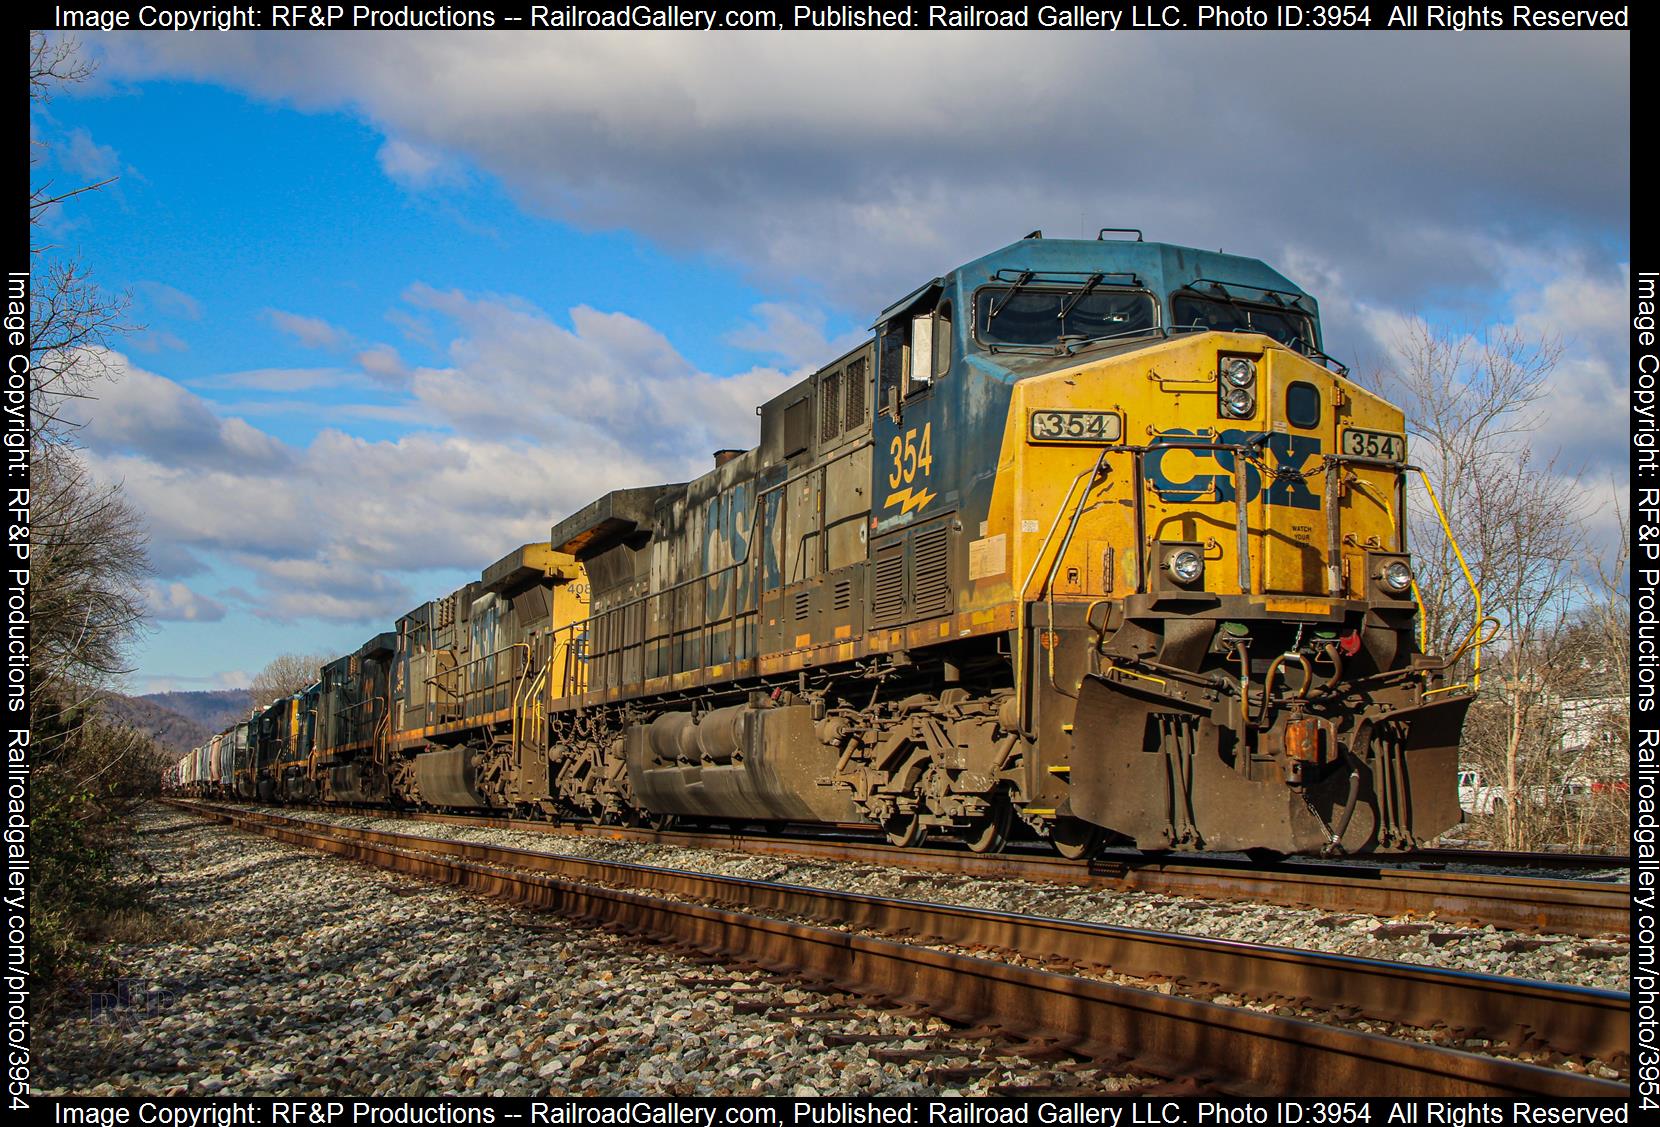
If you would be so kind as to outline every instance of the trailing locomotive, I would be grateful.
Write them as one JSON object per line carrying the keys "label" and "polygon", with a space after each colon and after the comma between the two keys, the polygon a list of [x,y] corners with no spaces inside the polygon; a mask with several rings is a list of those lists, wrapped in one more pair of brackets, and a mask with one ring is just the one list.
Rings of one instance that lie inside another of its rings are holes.
{"label": "trailing locomotive", "polygon": [[616,490],[554,524],[547,542],[522,546],[462,589],[417,607],[360,649],[325,666],[316,685],[268,708],[171,772],[174,789],[289,802],[381,803],[613,820],[803,821],[879,825],[898,844],[943,831],[990,851],[1020,824],[1077,857],[1114,838],[1148,849],[1360,852],[1411,848],[1458,823],[1455,752],[1470,694],[1414,643],[1415,597],[1405,534],[1404,416],[1323,355],[1317,302],[1260,260],[1105,235],[1093,241],[1027,238],[929,281],[879,314],[870,339],[761,406],[758,445],[716,454],[716,466],[693,481]]}

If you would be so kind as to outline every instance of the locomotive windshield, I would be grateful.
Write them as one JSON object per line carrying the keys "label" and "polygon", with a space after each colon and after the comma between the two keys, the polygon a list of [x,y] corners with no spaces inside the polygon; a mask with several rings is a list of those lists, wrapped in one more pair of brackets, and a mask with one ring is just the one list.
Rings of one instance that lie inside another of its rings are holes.
{"label": "locomotive windshield", "polygon": [[1225,302],[1179,293],[1172,300],[1172,331],[1201,331],[1210,330],[1260,332],[1305,354],[1314,351],[1312,326],[1308,316],[1291,310],[1238,302]]}
{"label": "locomotive windshield", "polygon": [[1154,298],[1147,292],[1114,288],[1098,288],[1087,284],[1071,289],[1046,288],[1033,289],[1017,286],[985,287],[976,294],[975,333],[983,343],[1028,346],[1055,346],[1065,336],[1083,340],[1106,338],[1148,331],[1155,327]]}

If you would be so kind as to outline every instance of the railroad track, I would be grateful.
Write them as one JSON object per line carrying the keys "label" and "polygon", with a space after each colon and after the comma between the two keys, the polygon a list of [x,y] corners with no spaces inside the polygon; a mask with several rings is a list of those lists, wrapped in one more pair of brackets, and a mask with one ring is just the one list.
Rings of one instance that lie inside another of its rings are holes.
{"label": "railroad track", "polygon": [[[1421,1028],[1447,1027],[1612,1062],[1629,1057],[1629,995],[1276,948],[805,888],[318,823],[298,818],[177,802],[184,809],[281,840],[777,969],[852,991],[923,1006],[954,1022],[997,1026],[1008,1036],[1053,1044],[1081,1055],[1238,1094],[1473,1096],[1627,1096],[1627,1087],[1585,1075],[1089,978],[964,952],[997,952],[1221,989],[1255,998],[1289,999]],[[954,948],[946,951],[859,932],[907,935]],[[750,912],[713,906],[740,903]]]}
{"label": "railroad track", "polygon": [[1611,854],[1541,851],[1511,851],[1443,846],[1416,850],[1402,856],[1403,861],[1411,863],[1442,864],[1457,864],[1546,869],[1564,872],[1611,869],[1630,870],[1632,858],[1627,854]]}
{"label": "railroad track", "polygon": [[[1351,914],[1425,917],[1502,929],[1589,937],[1630,935],[1630,885],[1520,875],[1406,867],[1402,864],[1289,860],[1267,865],[1207,856],[1112,854],[1089,861],[1068,861],[1046,851],[990,855],[949,848],[904,848],[847,836],[785,837],[731,833],[663,831],[632,827],[559,825],[529,819],[374,810],[374,816],[541,833],[570,834],[690,848],[723,848],[759,854],[901,867],[989,879],[1041,880],[1121,891],[1138,891],[1190,898],[1246,901]],[[1522,864],[1521,858],[1553,858],[1550,854],[1493,854],[1468,861],[1483,866]],[[1411,856],[1437,866],[1449,864],[1459,851],[1435,851]],[[1577,854],[1566,865],[1580,864]]]}

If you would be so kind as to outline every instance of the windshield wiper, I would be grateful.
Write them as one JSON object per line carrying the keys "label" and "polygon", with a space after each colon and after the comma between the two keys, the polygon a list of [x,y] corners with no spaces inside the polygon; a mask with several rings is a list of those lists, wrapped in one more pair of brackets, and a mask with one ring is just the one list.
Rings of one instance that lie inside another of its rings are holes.
{"label": "windshield wiper", "polygon": [[1217,282],[1211,282],[1209,294],[1199,289],[1196,285],[1188,284],[1184,288],[1203,295],[1209,300],[1215,300],[1219,296],[1220,300],[1244,313],[1246,326],[1250,326],[1250,310],[1240,299],[1235,297],[1225,286]]}
{"label": "windshield wiper", "polygon": [[987,316],[986,329],[988,330],[996,318],[1023,286],[1030,282],[1033,276],[1033,272],[1029,270],[1023,272],[1014,282],[998,302],[994,304]]}
{"label": "windshield wiper", "polygon": [[1103,273],[1094,273],[1086,282],[1084,286],[1069,297],[1063,305],[1058,315],[1058,319],[1064,323],[1067,314],[1103,280],[1105,276]]}

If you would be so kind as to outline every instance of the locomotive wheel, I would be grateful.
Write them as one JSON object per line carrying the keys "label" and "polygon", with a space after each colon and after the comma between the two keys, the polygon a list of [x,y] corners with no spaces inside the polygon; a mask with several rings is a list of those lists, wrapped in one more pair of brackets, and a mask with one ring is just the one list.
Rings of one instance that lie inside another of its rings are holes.
{"label": "locomotive wheel", "polygon": [[911,814],[894,814],[883,822],[883,828],[889,842],[898,847],[907,848],[919,845],[926,835],[926,828],[922,822],[920,812]]}
{"label": "locomotive wheel", "polygon": [[1001,853],[1007,844],[1014,814],[1013,805],[1002,795],[993,800],[991,807],[985,814],[973,820],[963,832],[964,841],[972,852],[986,854]]}
{"label": "locomotive wheel", "polygon": [[1285,860],[1288,855],[1280,850],[1258,847],[1252,847],[1244,851],[1248,859],[1257,864],[1266,865],[1276,864]]}
{"label": "locomotive wheel", "polygon": [[1049,838],[1053,846],[1062,857],[1071,860],[1088,859],[1098,853],[1104,842],[1104,833],[1101,828],[1077,818],[1064,817],[1056,820],[1049,828]]}

